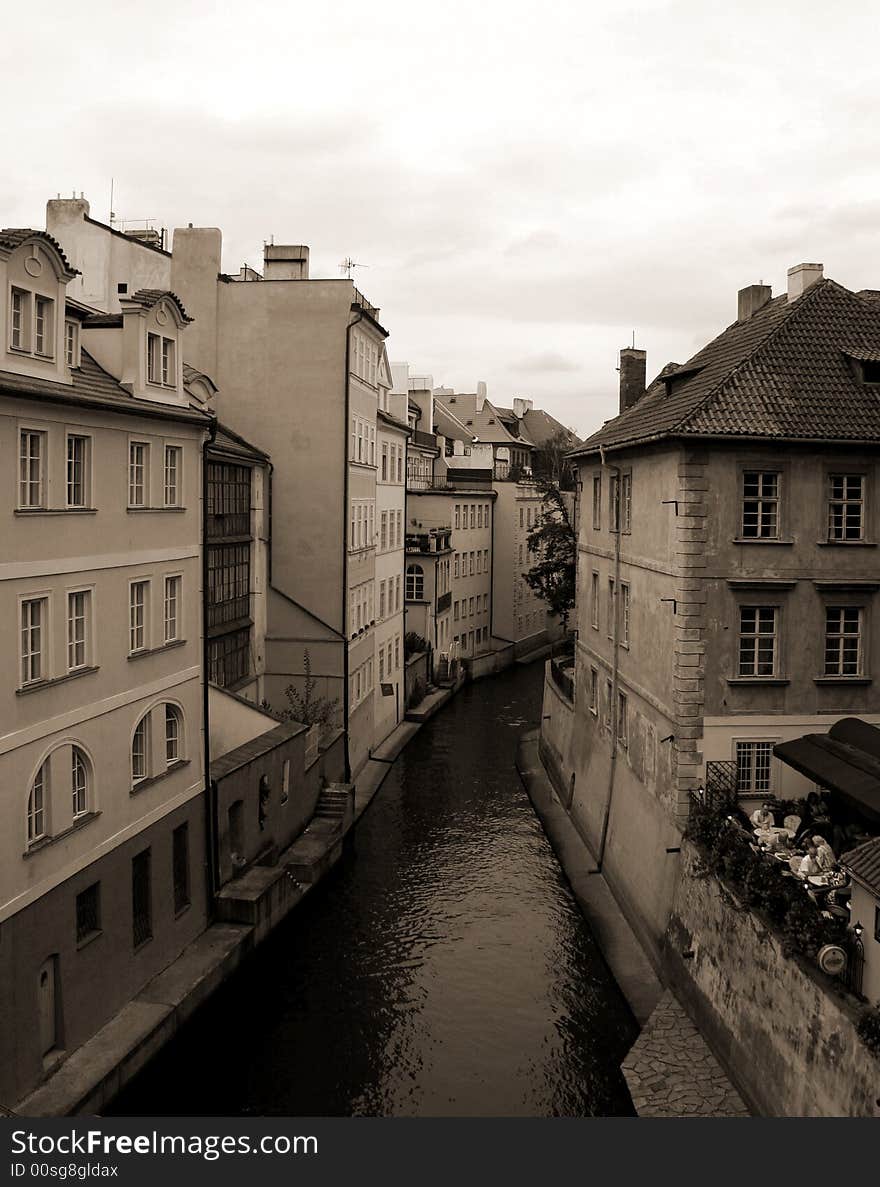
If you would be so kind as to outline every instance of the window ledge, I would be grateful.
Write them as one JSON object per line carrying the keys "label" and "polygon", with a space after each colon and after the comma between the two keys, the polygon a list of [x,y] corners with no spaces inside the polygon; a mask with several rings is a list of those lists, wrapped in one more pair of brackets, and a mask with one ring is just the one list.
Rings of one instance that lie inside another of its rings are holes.
{"label": "window ledge", "polygon": [[827,675],[813,678],[815,684],[820,685],[861,685],[866,686],[872,684],[872,678],[863,675],[853,676],[841,676]]}
{"label": "window ledge", "polygon": [[749,537],[737,536],[732,539],[732,543],[739,545],[748,545],[755,544],[762,545],[793,546],[795,542],[793,538]]}
{"label": "window ledge", "polygon": [[100,810],[86,813],[74,820],[70,827],[57,834],[44,837],[28,846],[22,855],[26,860],[46,848],[59,842],[90,823],[101,815]]}
{"label": "window ledge", "polygon": [[77,942],[76,946],[76,950],[79,951],[85,948],[98,939],[104,934],[102,929],[99,928],[87,934],[87,935]]}
{"label": "window ledge", "polygon": [[174,919],[177,920],[186,915],[191,909],[191,901],[184,904],[174,912]]}
{"label": "window ledge", "polygon": [[770,677],[753,677],[742,676],[726,678],[729,685],[741,685],[756,686],[760,685],[777,686],[785,686],[789,684],[790,680],[786,678]]}
{"label": "window ledge", "polygon": [[159,654],[185,645],[186,639],[172,640],[155,648],[145,648],[128,654],[127,659],[133,661],[147,656]]}
{"label": "window ledge", "polygon": [[16,696],[25,695],[64,683],[79,677],[94,673],[100,670],[98,666],[88,666],[74,670],[57,677],[33,682],[15,689]]}
{"label": "window ledge", "polygon": [[831,540],[825,539],[816,542],[818,547],[844,547],[851,548],[855,547],[872,548],[878,547],[876,541],[862,540]]}
{"label": "window ledge", "polygon": [[14,509],[14,516],[26,517],[37,515],[51,516],[58,515],[93,515],[97,513],[97,508],[88,507],[47,508],[41,507],[23,507]]}
{"label": "window ledge", "polygon": [[135,514],[144,513],[182,513],[188,509],[184,506],[177,505],[173,506],[127,506],[127,513]]}
{"label": "window ledge", "polygon": [[190,760],[186,759],[182,759],[169,764],[165,770],[158,774],[149,776],[139,780],[131,786],[129,795],[132,797],[138,795],[144,790],[160,782],[175,772],[189,765]]}

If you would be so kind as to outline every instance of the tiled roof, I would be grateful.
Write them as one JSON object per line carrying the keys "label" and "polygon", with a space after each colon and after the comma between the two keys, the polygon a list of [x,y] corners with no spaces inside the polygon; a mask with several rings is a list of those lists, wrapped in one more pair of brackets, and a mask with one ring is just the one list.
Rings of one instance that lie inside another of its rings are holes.
{"label": "tiled roof", "polygon": [[[453,416],[464,425],[466,431],[483,443],[504,444],[516,443],[526,446],[533,446],[531,440],[526,435],[518,437],[505,426],[503,417],[498,409],[486,398],[481,409],[477,411],[477,395],[473,393],[456,393],[444,398],[445,411]],[[510,416],[515,421],[511,410]],[[435,400],[435,408],[439,401]]]}
{"label": "tiled roof", "polygon": [[790,304],[785,294],[774,299],[747,320],[730,326],[679,369],[666,368],[634,406],[607,423],[573,453],[593,453],[600,445],[611,448],[667,437],[707,436],[862,442],[880,442],[880,398],[874,388],[861,383],[845,357],[858,349],[866,357],[880,349],[880,303],[872,296],[855,293],[829,280],[821,280]]}
{"label": "tiled roof", "polygon": [[853,850],[841,856],[840,863],[850,870],[855,877],[880,896],[880,837],[876,837],[858,846]]}
{"label": "tiled roof", "polygon": [[75,405],[80,402],[91,407],[98,406],[116,411],[189,421],[209,422],[209,415],[192,409],[175,407],[135,398],[95,361],[85,349],[81,349],[81,365],[71,371],[73,381],[71,385],[0,370],[0,398],[4,395],[41,398]]}
{"label": "tiled roof", "polygon": [[466,427],[451,410],[438,398],[434,399],[434,431],[451,440],[461,440],[470,444],[474,436],[472,429]]}
{"label": "tiled roof", "polygon": [[227,426],[218,423],[215,438],[209,448],[221,452],[233,454],[237,456],[264,463],[269,461],[269,455],[236,433]]}
{"label": "tiled roof", "polygon": [[71,265],[60,243],[45,231],[28,228],[5,228],[0,231],[0,247],[9,250],[13,250],[28,240],[36,237],[50,244],[58,253],[66,269],[73,275],[78,274],[78,270]]}
{"label": "tiled roof", "polygon": [[146,307],[150,308],[163,298],[168,298],[175,303],[183,320],[189,322],[195,320],[186,313],[179,296],[168,290],[162,290],[143,288],[131,295],[128,300],[138,303]]}

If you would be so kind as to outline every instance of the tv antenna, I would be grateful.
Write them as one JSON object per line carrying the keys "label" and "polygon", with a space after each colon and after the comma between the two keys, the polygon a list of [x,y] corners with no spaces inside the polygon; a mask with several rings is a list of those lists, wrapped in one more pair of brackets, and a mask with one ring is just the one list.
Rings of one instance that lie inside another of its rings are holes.
{"label": "tv antenna", "polygon": [[339,264],[340,273],[351,279],[353,269],[358,268],[368,268],[369,266],[355,261],[348,256]]}

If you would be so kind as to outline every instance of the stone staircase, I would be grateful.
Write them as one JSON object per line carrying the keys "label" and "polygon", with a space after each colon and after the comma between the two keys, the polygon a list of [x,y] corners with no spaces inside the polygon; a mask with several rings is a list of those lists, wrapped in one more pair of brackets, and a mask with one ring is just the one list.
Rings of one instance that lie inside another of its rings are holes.
{"label": "stone staircase", "polygon": [[313,819],[339,825],[341,831],[346,832],[353,820],[353,790],[352,785],[331,783],[322,789],[317,802]]}

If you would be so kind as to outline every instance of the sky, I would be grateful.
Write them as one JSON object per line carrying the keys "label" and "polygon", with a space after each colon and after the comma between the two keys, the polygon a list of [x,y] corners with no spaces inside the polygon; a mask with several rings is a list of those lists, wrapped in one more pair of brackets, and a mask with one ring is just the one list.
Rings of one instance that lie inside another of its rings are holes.
{"label": "sky", "polygon": [[189,223],[222,228],[225,271],[260,265],[264,240],[310,245],[312,276],[339,277],[342,259],[355,260],[355,283],[381,311],[391,359],[464,392],[483,379],[498,404],[526,395],[584,437],[617,411],[617,351],[632,343],[647,350],[649,379],[671,360],[682,362],[735,318],[737,289],[760,281],[784,291],[787,268],[802,261],[825,263],[825,274],[852,288],[880,287],[880,72],[875,67],[880,5],[870,2],[651,0],[415,3],[411,0],[200,3],[159,0],[138,8],[95,0],[42,0],[37,24],[28,5],[6,6],[0,56],[0,98],[7,113],[6,164],[0,171],[0,226],[45,226],[45,200],[84,192],[95,218],[108,221],[112,178],[116,217],[172,228]]}

